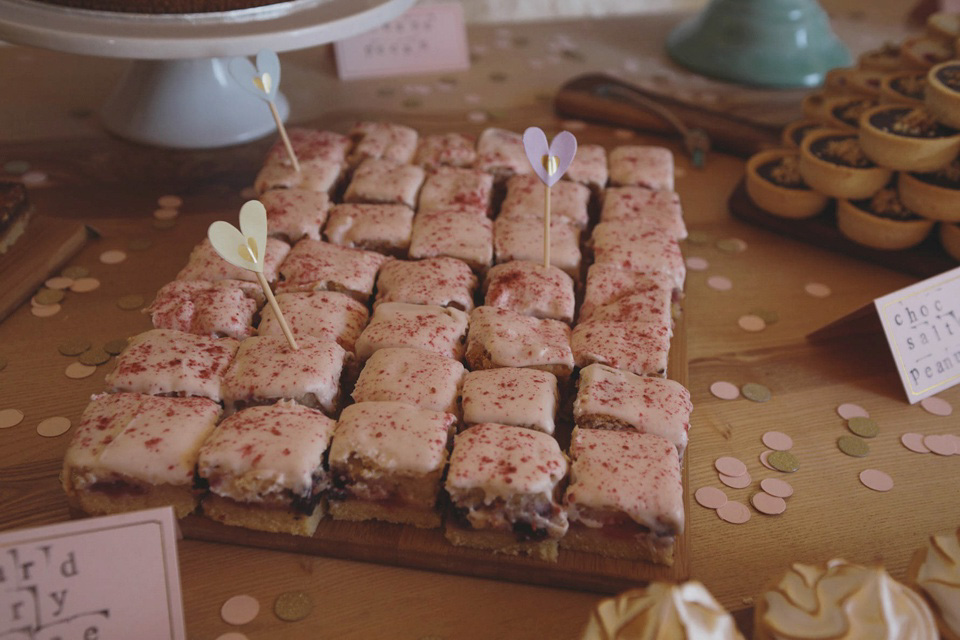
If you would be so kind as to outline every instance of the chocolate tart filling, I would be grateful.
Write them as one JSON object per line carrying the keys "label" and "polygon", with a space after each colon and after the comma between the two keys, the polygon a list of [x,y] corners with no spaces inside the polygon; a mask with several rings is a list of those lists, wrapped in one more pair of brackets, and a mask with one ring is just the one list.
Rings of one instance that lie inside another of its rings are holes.
{"label": "chocolate tart filling", "polygon": [[857,127],[860,116],[867,110],[879,104],[877,100],[869,99],[864,100],[856,100],[842,103],[836,106],[831,110],[831,114],[840,121],[852,127]]}
{"label": "chocolate tart filling", "polygon": [[947,166],[935,172],[919,173],[910,173],[911,176],[924,183],[943,188],[949,189],[960,190],[960,161],[955,160]]}
{"label": "chocolate tart filling", "polygon": [[877,166],[867,158],[862,149],[856,136],[852,135],[848,136],[836,135],[838,136],[825,136],[814,141],[810,145],[810,151],[819,159],[839,165],[854,168],[870,168]]}
{"label": "chocolate tart filling", "polygon": [[940,81],[945,86],[954,91],[960,92],[960,65],[950,65],[938,69],[935,75],[936,79]]}
{"label": "chocolate tart filling", "polygon": [[896,221],[903,221],[920,220],[919,216],[904,206],[900,201],[896,191],[893,187],[888,187],[881,190],[871,198],[851,201],[857,208],[865,212],[878,217]]}
{"label": "chocolate tart filling", "polygon": [[924,97],[924,92],[927,84],[925,75],[921,74],[903,76],[892,79],[889,84],[891,89],[907,98],[923,101]]}
{"label": "chocolate tart filling", "polygon": [[757,172],[761,177],[775,185],[783,188],[801,190],[809,190],[809,187],[805,184],[799,171],[799,164],[796,156],[788,156],[762,164],[757,168]]}
{"label": "chocolate tart filling", "polygon": [[947,137],[958,134],[957,130],[938,123],[930,113],[924,109],[904,107],[900,107],[880,111],[870,116],[870,124],[877,129],[887,133],[908,137],[929,139]]}

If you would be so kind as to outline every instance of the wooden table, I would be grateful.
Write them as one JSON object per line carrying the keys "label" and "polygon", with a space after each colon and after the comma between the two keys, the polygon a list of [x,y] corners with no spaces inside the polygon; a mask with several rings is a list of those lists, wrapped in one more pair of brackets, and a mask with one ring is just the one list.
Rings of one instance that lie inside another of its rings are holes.
{"label": "wooden table", "polygon": [[[728,608],[744,610],[765,583],[794,561],[820,562],[839,555],[856,562],[882,562],[898,578],[925,535],[960,525],[960,496],[956,481],[960,460],[913,455],[898,444],[899,434],[957,432],[957,418],[936,418],[906,403],[888,352],[876,336],[816,345],[804,340],[808,333],[880,295],[913,282],[906,276],[778,237],[731,219],[725,200],[742,174],[742,160],[713,153],[705,170],[692,169],[674,141],[640,135],[629,141],[670,145],[678,157],[678,187],[689,228],[710,236],[708,244],[686,244],[683,251],[709,260],[707,272],[689,272],[686,293],[690,387],[696,408],[687,459],[691,489],[720,485],[711,463],[722,454],[744,459],[755,479],[775,475],[759,466],[760,435],[773,428],[792,435],[802,469],[788,478],[797,491],[783,516],[754,515],[747,525],[722,523],[713,512],[694,505],[689,512],[692,572]],[[100,232],[70,263],[88,266],[103,286],[92,294],[69,294],[60,315],[39,320],[25,304],[0,325],[0,355],[10,362],[0,374],[0,408],[19,408],[27,414],[23,424],[0,433],[0,530],[58,522],[69,518],[57,477],[67,438],[41,439],[33,429],[42,418],[61,414],[76,422],[90,394],[100,391],[108,365],[86,380],[68,380],[62,371],[72,361],[56,352],[61,340],[79,335],[99,343],[149,328],[147,316],[115,307],[119,296],[137,292],[148,298],[175,274],[212,219],[234,217],[269,140],[231,149],[188,153],[145,148],[107,137],[90,114],[121,71],[120,63],[19,48],[0,48],[0,85],[21,89],[0,102],[0,163],[22,158],[51,177],[30,192],[41,214],[90,224]],[[238,592],[257,596],[264,609],[255,621],[239,629],[250,638],[576,638],[599,595],[355,562],[184,540],[179,550],[189,637],[211,639],[232,629],[219,618],[219,606]],[[341,84],[334,77],[328,48],[284,55],[284,80],[297,122],[343,131],[357,118],[387,118],[428,132],[477,131],[490,125],[519,130],[533,123],[554,131],[565,126],[552,115],[548,92],[564,78],[580,71],[601,70],[657,49],[671,17],[471,30],[472,42],[487,44],[469,73]],[[868,459],[846,458],[834,444],[846,429],[834,408],[843,401],[861,403],[882,426]],[[287,590],[309,591],[317,607],[300,623],[282,623],[270,613],[274,597]],[[767,404],[715,399],[707,388],[715,380],[767,384],[774,396]],[[170,192],[184,197],[183,213],[174,229],[157,231],[150,222],[157,197]],[[154,244],[117,267],[98,263],[99,254],[140,237],[150,237]],[[861,487],[857,473],[868,466],[888,471],[898,484],[886,495]],[[738,317],[758,308],[778,312],[779,321],[758,334],[738,328]],[[580,141],[616,146],[626,139],[612,129],[590,125],[576,131]],[[580,54],[562,54],[559,66],[537,43],[551,42],[560,33],[575,41]],[[749,248],[739,255],[721,252],[712,241],[730,237],[743,238]],[[705,284],[709,275],[727,275],[734,285],[731,291],[715,291]],[[827,283],[833,295],[815,299],[803,291],[807,282]],[[754,489],[726,490],[731,497],[746,502]],[[960,388],[942,394],[960,408]]]}

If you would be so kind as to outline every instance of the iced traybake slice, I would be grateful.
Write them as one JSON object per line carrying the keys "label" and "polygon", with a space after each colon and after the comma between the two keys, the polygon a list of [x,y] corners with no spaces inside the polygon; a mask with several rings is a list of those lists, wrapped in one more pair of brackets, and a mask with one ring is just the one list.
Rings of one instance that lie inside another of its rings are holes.
{"label": "iced traybake slice", "polygon": [[382,254],[350,248],[304,238],[293,247],[279,270],[282,280],[277,286],[277,292],[328,290],[348,294],[365,304],[372,294],[378,270],[388,258]]}
{"label": "iced traybake slice", "polygon": [[609,153],[609,179],[611,186],[636,186],[656,190],[674,191],[674,161],[672,152],[667,148],[656,146],[630,145],[616,147]]}
{"label": "iced traybake slice", "polygon": [[258,197],[266,209],[269,234],[294,243],[305,237],[320,240],[320,231],[326,220],[330,206],[329,197],[326,193],[297,188],[269,190]]}
{"label": "iced traybake slice", "polygon": [[571,465],[570,482],[563,497],[571,528],[560,543],[563,548],[590,552],[610,557],[650,561],[658,564],[673,565],[676,538],[684,530],[684,514],[681,469],[675,446],[657,435],[627,431],[596,430],[575,428],[570,447]]}
{"label": "iced traybake slice", "polygon": [[323,159],[301,160],[299,172],[290,164],[286,162],[269,162],[264,165],[255,177],[254,190],[259,196],[271,190],[294,189],[300,189],[328,194],[332,193],[343,177],[343,167],[341,163]]}
{"label": "iced traybake slice", "polygon": [[[322,160],[337,163],[342,165],[351,146],[351,140],[346,136],[335,132],[297,127],[289,127],[287,131],[290,143],[299,161]],[[284,164],[291,164],[283,140],[277,140],[268,153],[265,163],[277,162]]]}
{"label": "iced traybake slice", "polygon": [[414,214],[412,209],[402,204],[339,204],[331,208],[324,234],[329,242],[336,245],[373,251],[386,254],[401,256],[406,254],[410,244]]}
{"label": "iced traybake slice", "polygon": [[292,350],[283,336],[253,336],[241,342],[235,358],[223,377],[223,400],[228,413],[252,406],[271,404],[280,400],[289,399],[307,407],[320,409],[328,415],[335,415],[339,405],[341,376],[349,356],[347,351],[334,341],[308,336],[298,336],[298,350]]}
{"label": "iced traybake slice", "polygon": [[[590,320],[621,322],[636,324],[653,324],[669,328],[668,337],[672,337],[672,329],[673,325],[672,308],[669,296],[664,296],[659,293],[645,292],[629,294],[608,304],[596,308],[590,316]],[[580,321],[585,322],[586,318]]]}
{"label": "iced traybake slice", "polygon": [[413,163],[423,167],[429,171],[436,170],[442,167],[471,167],[476,159],[476,141],[473,136],[457,133],[449,133],[423,136],[420,139]]}
{"label": "iced traybake slice", "polygon": [[682,385],[672,380],[637,375],[600,364],[593,364],[581,369],[573,409],[574,423],[582,429],[628,430],[657,435],[675,445],[679,458],[683,458],[688,440],[690,414],[693,409],[689,391]]}
{"label": "iced traybake slice", "polygon": [[594,264],[608,264],[625,271],[652,273],[661,273],[669,275],[675,289],[682,292],[685,279],[686,267],[679,245],[672,235],[660,229],[637,226],[627,222],[602,222],[595,227],[590,241],[594,256]]}
{"label": "iced traybake slice", "polygon": [[646,226],[662,228],[678,240],[686,238],[687,232],[683,218],[679,195],[672,191],[659,190],[655,191],[639,187],[615,187],[606,190],[600,215],[600,222],[628,222]]}
{"label": "iced traybake slice", "polygon": [[357,340],[356,353],[358,359],[363,362],[379,349],[389,347],[407,347],[425,350],[455,360],[461,360],[469,318],[468,314],[458,309],[427,305],[392,302],[379,305],[376,309],[370,323]]}
{"label": "iced traybake slice", "polygon": [[401,164],[410,163],[416,151],[418,140],[418,135],[417,131],[407,126],[385,122],[362,121],[355,124],[349,132],[349,137],[355,143],[347,159],[350,166],[355,167],[368,158],[382,159]]}
{"label": "iced traybake slice", "polygon": [[572,322],[575,309],[574,281],[568,274],[555,266],[545,267],[540,263],[521,261],[514,261],[496,265],[488,272],[484,282],[485,296],[485,305],[512,310],[520,314],[540,318],[550,318],[568,323]]}
{"label": "iced traybake slice", "polygon": [[649,273],[625,271],[613,265],[603,264],[594,264],[588,268],[584,298],[579,315],[579,321],[588,320],[599,307],[608,305],[628,296],[642,296],[648,306],[653,309],[663,307],[669,307],[676,294],[674,278],[667,272],[655,272]]}
{"label": "iced traybake slice", "polygon": [[570,329],[568,325],[556,320],[535,318],[497,307],[482,306],[475,308],[470,317],[470,329],[467,340],[466,360],[472,370],[506,367],[526,367],[550,372],[563,381],[568,379],[573,370],[574,358],[570,346]]}
{"label": "iced traybake slice", "polygon": [[520,174],[532,173],[532,168],[524,150],[522,136],[514,132],[497,128],[487,128],[480,135],[477,145],[477,158],[475,168],[492,174],[496,182],[501,182],[513,175]]}
{"label": "iced traybake slice", "polygon": [[571,334],[571,346],[576,366],[583,368],[594,363],[604,364],[639,375],[645,375],[662,377],[666,375],[671,332],[669,325],[601,320],[591,318],[590,321],[578,323]]}
{"label": "iced traybake slice", "polygon": [[205,281],[201,280],[175,280],[161,287],[152,303],[145,311],[150,314],[154,328],[171,329],[201,335],[241,339],[254,334],[253,320],[257,311],[264,303],[264,295],[259,285],[250,282],[234,280]]}
{"label": "iced traybake slice", "polygon": [[908,570],[908,582],[922,592],[932,609],[944,640],[960,640],[960,529],[948,533],[929,536],[922,547],[915,554]]}
{"label": "iced traybake slice", "polygon": [[329,456],[329,464],[334,486],[330,494],[330,512],[335,519],[358,521],[373,519],[425,528],[440,527],[441,516],[437,503],[450,440],[457,419],[454,415],[415,407],[398,402],[363,402],[345,408],[337,424]]}
{"label": "iced traybake slice", "polygon": [[321,412],[285,399],[273,405],[250,407],[226,418],[200,448],[197,464],[198,483],[210,489],[202,504],[203,515],[224,524],[258,530],[312,536],[324,514],[323,497],[330,485],[329,476],[324,466],[324,458],[336,423]]}
{"label": "iced traybake slice", "polygon": [[464,379],[462,393],[463,421],[466,426],[490,422],[534,429],[549,434],[554,434],[559,399],[557,378],[551,373],[534,369],[503,367],[469,372]]}
{"label": "iced traybake slice", "polygon": [[[494,222],[494,250],[497,263],[501,263],[520,260],[543,263],[544,243],[544,225],[543,218],[530,217],[500,216]],[[552,218],[550,228],[550,243],[551,249],[550,264],[563,270],[579,282],[582,259],[580,248],[580,229],[562,218]]]}
{"label": "iced traybake slice", "polygon": [[[252,282],[257,282],[257,277],[253,272],[236,266],[223,259],[213,247],[208,238],[204,240],[195,246],[191,252],[187,263],[177,275],[177,280],[205,280],[209,281],[224,280],[242,280]],[[290,246],[285,242],[273,237],[268,237],[264,254],[264,262],[263,275],[269,283],[275,282],[278,276],[280,266],[291,250]]]}
{"label": "iced traybake slice", "polygon": [[[508,181],[506,196],[500,208],[500,217],[521,217],[539,219],[542,225],[545,208],[545,186],[539,178],[532,174],[512,176]],[[582,184],[569,181],[561,181],[551,187],[551,219],[562,219],[581,229],[586,228],[589,223],[588,205],[590,196],[590,190]]]}
{"label": "iced traybake slice", "polygon": [[445,485],[451,504],[444,535],[453,544],[515,555],[523,554],[554,562],[558,559],[557,541],[567,532],[568,525],[566,513],[560,503],[568,463],[555,439],[546,433],[523,428],[483,422],[456,435]]}
{"label": "iced traybake slice", "polygon": [[195,465],[201,444],[213,430],[221,413],[220,405],[208,399],[163,397],[133,393],[95,394],[86,408],[65,455],[61,480],[70,504],[91,515],[102,515],[171,505],[180,519],[193,512],[198,504],[198,494],[193,490]]}
{"label": "iced traybake slice", "polygon": [[403,204],[412,209],[417,204],[417,197],[425,177],[423,168],[415,165],[401,164],[382,159],[371,158],[364,161],[356,168],[344,195],[344,203]]}
{"label": "iced traybake slice", "polygon": [[437,171],[428,175],[420,192],[418,213],[423,213],[460,207],[468,207],[482,210],[489,216],[492,203],[493,177],[488,173],[479,170],[467,168],[440,167]]}
{"label": "iced traybake slice", "polygon": [[377,350],[366,362],[356,382],[352,395],[356,403],[383,401],[399,402],[425,409],[459,415],[460,411],[458,401],[466,370],[459,361],[419,349],[403,347],[388,347]]}
{"label": "iced traybake slice", "polygon": [[186,396],[201,396],[220,403],[222,378],[238,349],[239,342],[231,338],[216,339],[167,329],[155,329],[133,336],[125,349],[116,359],[116,367],[105,377],[105,383],[109,391],[125,391],[155,395]]}
{"label": "iced traybake slice", "polygon": [[[369,319],[367,307],[348,295],[331,291],[278,293],[276,299],[294,336],[311,336],[336,342],[347,351],[353,352],[357,341]],[[262,336],[283,336],[283,331],[272,307],[267,304],[262,313],[262,319],[257,332]]]}
{"label": "iced traybake slice", "polygon": [[415,304],[424,304],[455,308],[469,313],[474,307],[473,295],[479,282],[468,264],[454,258],[440,257],[413,261],[394,260],[388,262],[381,267],[377,282],[377,293],[373,308],[387,302],[403,302]]}
{"label": "iced traybake slice", "polygon": [[588,187],[594,194],[598,194],[606,186],[609,174],[606,151],[602,145],[592,144],[578,145],[575,157],[564,174],[563,179],[579,183]]}
{"label": "iced traybake slice", "polygon": [[488,216],[486,210],[469,206],[462,206],[448,209],[439,209],[417,214],[414,220],[409,256],[413,259],[444,257],[456,258],[466,263],[478,274],[484,273],[489,267],[493,258],[493,222]]}

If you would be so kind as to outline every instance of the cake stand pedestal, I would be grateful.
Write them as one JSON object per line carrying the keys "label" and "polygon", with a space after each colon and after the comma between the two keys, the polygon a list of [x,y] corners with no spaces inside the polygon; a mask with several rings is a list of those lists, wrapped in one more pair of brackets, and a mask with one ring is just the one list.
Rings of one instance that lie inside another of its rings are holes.
{"label": "cake stand pedestal", "polygon": [[[100,115],[104,128],[122,137],[149,145],[188,149],[215,148],[247,142],[276,130],[267,104],[238,88],[226,68],[230,57],[252,55],[265,48],[280,52],[321,45],[367,31],[399,16],[414,4],[415,0],[298,0],[252,9],[206,14],[159,15],[125,14],[64,8],[26,0],[0,0],[0,40],[79,54],[132,59],[131,65],[103,106]],[[285,96],[278,94],[275,103],[282,118],[286,119],[289,109]]]}

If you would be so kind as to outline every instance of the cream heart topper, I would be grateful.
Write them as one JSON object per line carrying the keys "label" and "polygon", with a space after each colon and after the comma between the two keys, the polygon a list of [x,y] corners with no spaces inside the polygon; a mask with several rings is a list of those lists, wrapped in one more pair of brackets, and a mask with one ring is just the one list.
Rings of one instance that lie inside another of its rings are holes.
{"label": "cream heart topper", "polygon": [[214,248],[223,259],[238,267],[259,273],[263,273],[267,233],[267,217],[265,207],[259,201],[251,200],[242,205],[239,216],[240,230],[225,221],[217,221],[211,224],[208,230],[208,237]]}
{"label": "cream heart topper", "polygon": [[258,98],[273,102],[276,98],[281,76],[279,58],[274,51],[263,49],[256,55],[256,67],[245,57],[237,57],[230,60],[228,67],[230,74],[242,89]]}
{"label": "cream heart topper", "polygon": [[568,131],[562,131],[548,144],[544,133],[539,127],[528,127],[523,134],[523,144],[526,155],[532,166],[535,174],[549,187],[556,183],[568,169],[575,156],[577,148],[577,142],[575,136]]}

